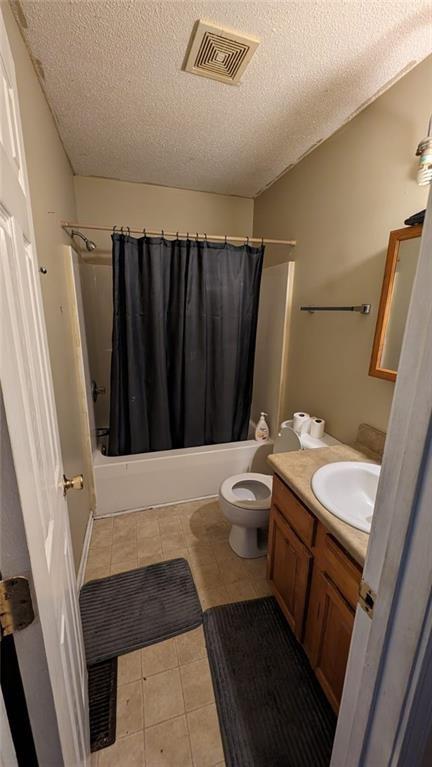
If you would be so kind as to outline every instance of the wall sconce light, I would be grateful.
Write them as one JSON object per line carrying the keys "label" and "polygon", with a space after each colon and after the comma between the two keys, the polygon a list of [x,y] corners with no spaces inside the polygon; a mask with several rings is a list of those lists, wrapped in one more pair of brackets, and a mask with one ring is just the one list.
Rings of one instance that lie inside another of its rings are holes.
{"label": "wall sconce light", "polygon": [[432,180],[432,114],[429,120],[427,136],[421,140],[417,148],[416,156],[419,156],[419,164],[417,174],[417,181],[418,185],[423,186],[431,184]]}

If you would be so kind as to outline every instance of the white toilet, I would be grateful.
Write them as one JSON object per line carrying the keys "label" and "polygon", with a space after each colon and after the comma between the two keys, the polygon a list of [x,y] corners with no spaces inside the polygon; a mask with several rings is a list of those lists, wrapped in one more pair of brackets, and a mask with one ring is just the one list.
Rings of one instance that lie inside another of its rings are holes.
{"label": "white toilet", "polygon": [[272,483],[272,476],[250,472],[230,477],[223,482],[219,491],[219,501],[221,509],[225,517],[232,525],[229,540],[230,545],[235,553],[244,558],[256,558],[264,555],[266,551],[266,533],[268,525],[269,511],[271,503]]}
{"label": "white toilet", "polygon": [[[219,491],[219,501],[220,507],[225,517],[232,525],[229,540],[230,546],[237,555],[244,558],[257,558],[265,555],[267,547],[267,534],[272,488],[272,476],[264,474],[250,472],[232,476],[226,479],[221,485]],[[293,450],[308,449],[338,444],[338,441],[326,434],[320,439],[313,438],[309,434],[299,435],[292,430],[291,421],[286,421],[281,426],[281,431],[274,444],[273,453],[286,452]]]}

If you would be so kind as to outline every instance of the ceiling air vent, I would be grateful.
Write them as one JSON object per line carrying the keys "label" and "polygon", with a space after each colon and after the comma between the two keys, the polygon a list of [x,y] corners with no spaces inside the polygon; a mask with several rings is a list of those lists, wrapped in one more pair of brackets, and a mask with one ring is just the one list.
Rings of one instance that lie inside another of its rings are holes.
{"label": "ceiling air vent", "polygon": [[260,41],[255,38],[243,35],[231,30],[216,26],[199,20],[196,25],[192,37],[185,67],[185,71],[229,84],[238,84],[243,73],[254,53]]}

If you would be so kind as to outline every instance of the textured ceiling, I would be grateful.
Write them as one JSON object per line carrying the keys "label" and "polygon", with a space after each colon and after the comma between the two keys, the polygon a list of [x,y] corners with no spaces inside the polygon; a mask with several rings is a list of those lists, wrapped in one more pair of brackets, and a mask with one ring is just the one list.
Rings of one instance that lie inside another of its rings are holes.
{"label": "textured ceiling", "polygon": [[[321,140],[329,136],[403,70],[422,60],[432,51],[431,3],[423,0],[351,0],[314,2],[307,0],[228,0],[174,0],[31,1],[21,1],[28,25],[24,33],[32,53],[42,63],[45,90],[75,173],[241,195],[254,196]],[[200,18],[256,36],[262,40],[239,86],[230,86],[185,73],[182,67],[194,22]]]}

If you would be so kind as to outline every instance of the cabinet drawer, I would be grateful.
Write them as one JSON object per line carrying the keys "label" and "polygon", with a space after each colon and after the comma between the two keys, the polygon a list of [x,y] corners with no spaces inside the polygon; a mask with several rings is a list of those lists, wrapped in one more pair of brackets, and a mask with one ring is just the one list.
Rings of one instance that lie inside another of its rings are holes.
{"label": "cabinet drawer", "polygon": [[354,608],[357,604],[362,571],[358,564],[349,556],[333,537],[333,536],[325,531],[325,528],[320,525],[317,537],[317,549],[316,553],[320,569],[325,571],[332,581],[337,584],[338,589],[350,605]]}
{"label": "cabinet drawer", "polygon": [[273,488],[272,501],[279,511],[286,519],[302,541],[311,547],[313,546],[316,524],[316,519],[278,477],[275,475],[273,481]]}

